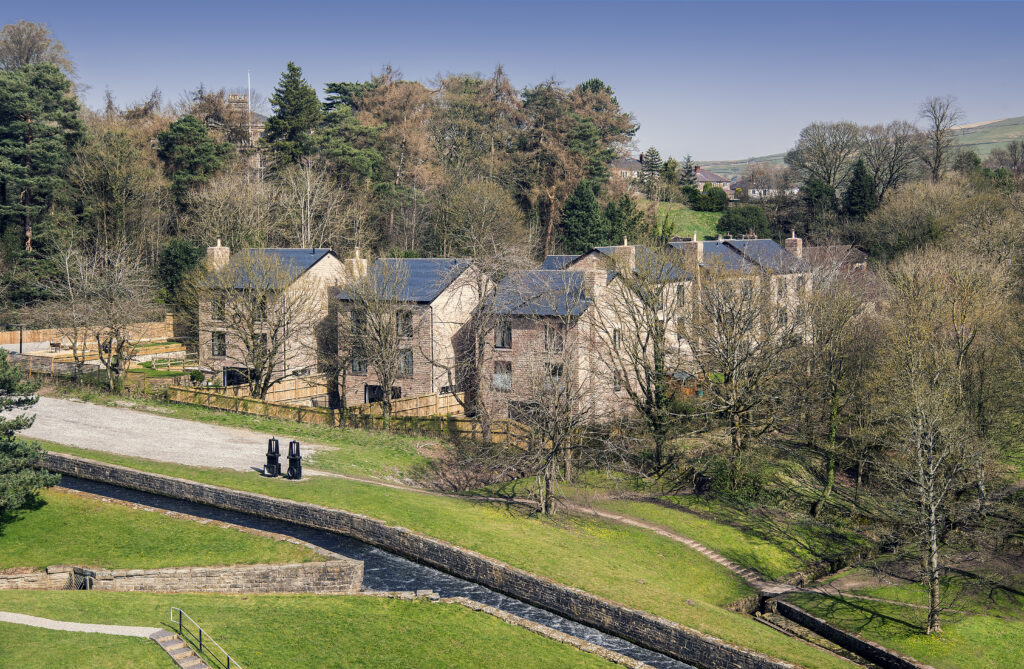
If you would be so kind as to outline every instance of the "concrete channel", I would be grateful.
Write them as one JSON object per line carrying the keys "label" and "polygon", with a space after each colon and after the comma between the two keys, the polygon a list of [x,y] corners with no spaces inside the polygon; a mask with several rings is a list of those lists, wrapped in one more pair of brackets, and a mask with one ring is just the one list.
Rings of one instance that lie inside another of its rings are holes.
{"label": "concrete channel", "polygon": [[162,510],[172,511],[292,537],[326,550],[364,562],[364,589],[376,591],[401,591],[432,590],[442,597],[464,597],[497,608],[643,662],[658,669],[694,669],[687,664],[547,611],[491,590],[482,586],[398,556],[344,535],[285,522],[120,487],[64,475],[60,483],[63,487]]}

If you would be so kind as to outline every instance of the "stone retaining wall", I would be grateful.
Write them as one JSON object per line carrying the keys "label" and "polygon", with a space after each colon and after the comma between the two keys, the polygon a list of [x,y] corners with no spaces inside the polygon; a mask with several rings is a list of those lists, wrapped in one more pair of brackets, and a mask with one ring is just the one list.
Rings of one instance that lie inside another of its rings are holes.
{"label": "stone retaining wall", "polygon": [[47,453],[43,465],[54,472],[307,526],[343,534],[485,586],[523,601],[705,669],[780,669],[791,665],[745,649],[733,646],[713,637],[641,611],[627,608],[609,600],[556,583],[471,551],[359,514],[164,476],[62,454]]}
{"label": "stone retaining wall", "polygon": [[885,669],[933,669],[933,668],[901,655],[880,645],[844,631],[794,605],[781,600],[775,600],[768,605],[773,608],[782,616],[810,630],[843,648]]}
{"label": "stone retaining wall", "polygon": [[26,569],[20,570],[8,570],[0,573],[0,590],[18,590],[22,589],[35,590],[52,590],[71,589],[74,585],[72,578],[74,567],[65,565],[50,566],[43,571]]}
{"label": "stone retaining wall", "polygon": [[94,570],[82,567],[62,565],[49,567],[43,571],[0,574],[0,590],[15,589],[59,590],[64,589],[89,589],[111,591],[257,593],[351,594],[362,589],[363,563],[357,560],[341,559],[332,561],[277,565],[264,564],[217,567],[193,567],[140,570]]}

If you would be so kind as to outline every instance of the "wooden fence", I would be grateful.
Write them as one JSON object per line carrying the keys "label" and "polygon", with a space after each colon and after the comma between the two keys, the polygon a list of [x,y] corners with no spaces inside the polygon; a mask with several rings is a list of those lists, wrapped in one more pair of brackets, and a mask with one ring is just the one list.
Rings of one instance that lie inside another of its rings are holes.
{"label": "wooden fence", "polygon": [[[52,376],[75,376],[77,372],[75,362],[63,362],[51,357],[46,357],[9,353],[8,357],[10,361],[24,371],[30,374],[44,374]],[[98,371],[102,368],[97,364],[85,363],[80,372],[85,373]]]}
{"label": "wooden fence", "polygon": [[[456,394],[431,394],[392,399],[392,416],[408,416],[421,417],[449,415],[463,412],[463,407],[461,401],[464,401],[464,393]],[[352,406],[350,410],[360,415],[379,416],[383,415],[383,404],[378,402]]]}
{"label": "wooden fence", "polygon": [[[0,345],[12,345],[21,343],[38,343],[54,341],[60,341],[65,345],[71,345],[70,341],[63,340],[59,331],[55,329],[15,329],[11,330],[0,331]],[[137,324],[131,327],[131,331],[141,337],[147,339],[168,339],[174,337],[174,318],[172,314],[167,314],[162,320]]]}
{"label": "wooden fence", "polygon": [[[272,385],[267,394],[267,401],[284,403],[305,401],[328,394],[328,389],[326,380],[321,374],[302,377],[293,377],[280,380]],[[246,398],[251,396],[247,385],[223,387],[210,387],[203,390],[228,397]]]}
{"label": "wooden fence", "polygon": [[[200,390],[171,385],[166,390],[167,400],[238,413],[314,425],[358,427],[373,429],[385,429],[406,432],[430,434],[446,437],[459,437],[482,438],[480,426],[472,420],[464,417],[442,416],[393,415],[387,423],[378,415],[355,414],[352,410],[346,414],[338,410],[257,400],[250,397],[234,397],[205,389]],[[525,426],[510,420],[492,420],[489,441],[525,447],[530,443],[530,431]]]}

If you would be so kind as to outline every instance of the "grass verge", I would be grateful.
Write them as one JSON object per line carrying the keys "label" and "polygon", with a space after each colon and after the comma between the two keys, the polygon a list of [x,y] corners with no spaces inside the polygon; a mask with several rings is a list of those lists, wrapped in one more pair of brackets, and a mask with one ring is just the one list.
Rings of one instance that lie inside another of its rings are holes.
{"label": "grass verge", "polygon": [[941,634],[924,635],[927,612],[923,609],[859,599],[842,599],[820,595],[788,595],[787,600],[841,628],[940,669],[998,669],[1021,666],[1024,643],[1024,621],[984,615],[948,614]]}
{"label": "grass verge", "polygon": [[169,656],[151,640],[140,638],[133,638],[75,632],[66,632],[0,622],[0,668],[7,669],[120,669],[124,667],[143,669],[172,669],[176,666]]}
{"label": "grass verge", "polygon": [[289,542],[128,507],[57,490],[46,490],[41,493],[36,504],[18,511],[0,526],[0,568],[17,567],[42,568],[49,565],[68,564],[106,568],[151,568],[240,564],[304,562],[323,558],[312,550]]}
{"label": "grass verge", "polygon": [[700,239],[713,239],[717,237],[717,223],[723,212],[703,212],[694,210],[681,203],[659,202],[658,213],[659,220],[667,217],[670,228],[677,235],[689,238],[695,231]]}
{"label": "grass verge", "polygon": [[312,478],[299,483],[261,477],[248,473],[187,467],[57,445],[45,445],[48,449],[178,477],[361,513],[462,546],[554,580],[665,617],[727,641],[809,667],[848,667],[846,662],[761,625],[750,617],[720,608],[753,592],[729,571],[679,543],[638,528],[563,516],[548,520],[520,514],[495,505],[324,477]]}
{"label": "grass verge", "polygon": [[[584,668],[613,666],[602,659],[532,633],[489,616],[454,605],[353,596],[323,597],[312,596],[175,594],[92,592],[40,592],[0,591],[0,609],[63,620],[117,624],[167,626],[169,606],[180,607],[197,622],[240,663],[249,669],[289,667],[551,667]],[[34,663],[29,655],[20,667],[83,666],[78,664]],[[133,666],[128,661],[115,666]],[[23,646],[14,639],[13,648]]]}

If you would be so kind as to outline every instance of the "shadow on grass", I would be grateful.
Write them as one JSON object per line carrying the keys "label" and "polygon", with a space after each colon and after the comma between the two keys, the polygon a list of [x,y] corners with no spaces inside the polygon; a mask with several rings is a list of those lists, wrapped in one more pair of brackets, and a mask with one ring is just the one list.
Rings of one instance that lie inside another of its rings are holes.
{"label": "shadow on grass", "polygon": [[32,494],[20,508],[12,510],[6,509],[0,511],[0,537],[3,536],[8,525],[25,520],[31,511],[36,511],[45,507],[47,503],[42,497],[37,494]]}

